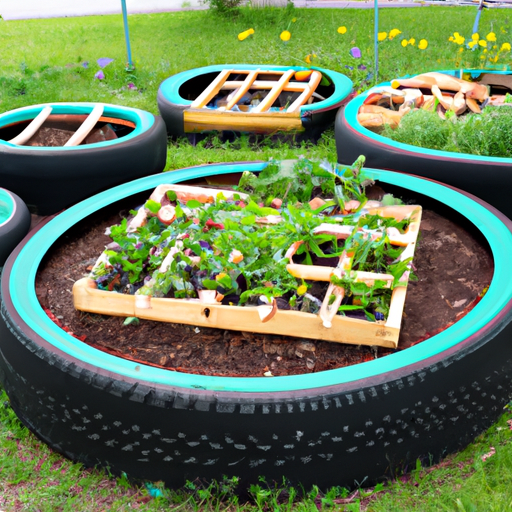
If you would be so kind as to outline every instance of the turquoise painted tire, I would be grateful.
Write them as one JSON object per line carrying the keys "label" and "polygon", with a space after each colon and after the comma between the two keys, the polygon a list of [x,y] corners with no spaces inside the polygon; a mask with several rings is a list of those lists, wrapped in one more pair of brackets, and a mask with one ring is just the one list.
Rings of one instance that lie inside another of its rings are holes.
{"label": "turquoise painted tire", "polygon": [[161,480],[175,488],[194,478],[222,479],[223,475],[240,477],[242,490],[262,476],[269,482],[281,483],[284,476],[292,483],[318,487],[370,485],[414,466],[418,458],[426,465],[466,446],[475,436],[494,423],[512,396],[512,283],[509,259],[512,248],[511,222],[487,204],[463,192],[429,180],[386,171],[367,170],[376,181],[398,187],[394,192],[412,194],[421,203],[422,199],[460,215],[486,238],[495,261],[494,275],[488,291],[475,308],[450,328],[411,348],[355,366],[306,375],[266,378],[223,378],[172,372],[108,355],[77,340],[58,327],[45,315],[35,295],[35,276],[41,260],[55,241],[72,227],[113,207],[117,209],[125,198],[145,197],[156,185],[263,168],[264,163],[201,166],[143,178],[95,195],[47,221],[10,255],[1,279],[0,380],[9,395],[11,405],[24,424],[54,449],[89,466],[102,465],[117,474],[124,472],[136,479]]}
{"label": "turquoise painted tire", "polygon": [[[357,114],[364,101],[373,89],[371,89],[351,100],[351,101],[337,113],[335,124],[335,133],[338,163],[351,164],[359,155],[364,154],[366,158],[366,165],[374,167],[412,174],[436,180],[462,189],[477,196],[496,207],[506,215],[512,218],[512,203],[508,192],[512,184],[512,158],[491,157],[427,149],[397,142],[375,133],[361,125],[357,119]],[[445,73],[456,75],[459,71],[445,71]],[[504,74],[496,71],[486,71],[486,73]],[[391,84],[387,82],[375,87]],[[480,74],[481,70],[474,72]]]}
{"label": "turquoise painted tire", "polygon": [[1,269],[10,253],[28,232],[30,227],[31,221],[29,210],[23,201],[15,194],[3,188],[0,188],[0,269]]}
{"label": "turquoise painted tire", "polygon": [[[311,69],[300,66],[284,66],[233,64],[226,64],[222,65],[214,65],[185,71],[172,76],[162,82],[158,91],[157,101],[160,114],[165,122],[168,134],[174,136],[180,136],[185,135],[183,112],[188,109],[193,102],[185,97],[186,93],[192,92],[197,96],[201,93],[204,87],[204,81],[209,74],[208,82],[214,79],[219,72],[225,69],[240,70],[250,70],[261,69],[279,71],[291,69],[297,71]],[[318,90],[327,96],[326,99],[309,105],[304,105],[300,108],[302,124],[306,132],[317,132],[323,129],[334,120],[335,115],[340,106],[345,102],[352,91],[353,83],[346,75],[333,71],[314,67],[331,80],[333,86],[325,87],[319,86]]]}
{"label": "turquoise painted tire", "polygon": [[[166,162],[167,140],[164,123],[161,118],[141,110],[122,106],[104,104],[104,116],[120,119],[133,123],[135,127],[130,133],[113,140],[72,147],[32,147],[15,145],[0,139],[0,184],[17,194],[24,200],[31,212],[41,215],[51,215],[96,193],[122,183],[144,176],[163,171]],[[26,107],[0,114],[0,132],[4,132],[17,124],[34,118],[47,104],[53,107],[52,114],[89,114],[96,103],[51,103]]]}

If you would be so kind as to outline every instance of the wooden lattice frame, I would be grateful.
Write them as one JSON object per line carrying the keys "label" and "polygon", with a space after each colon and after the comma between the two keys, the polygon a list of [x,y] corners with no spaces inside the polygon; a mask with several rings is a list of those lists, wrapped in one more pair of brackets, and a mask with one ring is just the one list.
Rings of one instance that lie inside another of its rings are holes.
{"label": "wooden lattice frame", "polygon": [[[285,71],[265,70],[258,69],[249,71],[239,70],[223,69],[210,84],[192,103],[190,108],[195,109],[204,108],[221,90],[232,91],[228,98],[227,106],[221,106],[216,110],[225,111],[230,111],[244,95],[251,89],[269,90],[269,92],[257,106],[249,112],[256,114],[268,111],[282,91],[301,92],[300,96],[287,108],[282,112],[291,113],[298,112],[301,106],[305,104],[315,91],[322,78],[320,71],[313,70],[307,82],[291,80],[297,71],[290,69]],[[257,79],[260,74],[281,75],[278,81],[262,80]],[[245,80],[228,80],[231,73],[242,74],[247,73]]]}
{"label": "wooden lattice frame", "polygon": [[[213,297],[189,299],[156,298],[144,295],[127,295],[98,289],[94,279],[85,278],[76,282],[73,288],[73,301],[76,309],[101,314],[129,317],[207,327],[300,337],[313,338],[329,341],[361,345],[381,346],[393,348],[397,347],[409,273],[405,272],[401,279],[402,286],[395,287],[392,293],[390,312],[386,321],[373,322],[337,315],[329,301],[331,295],[337,296],[336,303],[340,302],[340,288],[331,284],[324,300],[325,305],[319,315],[297,311],[278,310],[275,303],[254,307],[243,307],[222,305]],[[398,220],[409,219],[409,224],[405,233],[387,233],[391,243],[405,247],[400,260],[413,257],[421,219],[421,207],[408,205],[372,208],[369,213],[394,218]],[[393,278],[389,275],[350,271],[350,255],[343,254],[337,267],[329,267],[298,265],[293,262],[293,256],[298,247],[300,241],[291,247],[287,254],[290,259],[288,270],[292,275],[306,279],[329,281],[332,274],[340,276],[342,272],[349,272],[357,280],[369,282],[379,279],[390,282]],[[233,190],[204,189],[182,185],[160,185],[150,197],[157,201],[167,190],[174,190],[178,195],[188,199],[193,196],[201,202],[210,202],[220,192],[227,198],[233,194]],[[349,237],[352,227],[344,225],[321,224],[316,231],[333,233],[340,238]],[[142,220],[145,214],[139,214],[132,221],[132,227]],[[374,231],[367,236],[379,237],[383,235]],[[98,260],[97,265],[104,257],[103,253]],[[273,218],[271,222],[278,222],[279,218]]]}

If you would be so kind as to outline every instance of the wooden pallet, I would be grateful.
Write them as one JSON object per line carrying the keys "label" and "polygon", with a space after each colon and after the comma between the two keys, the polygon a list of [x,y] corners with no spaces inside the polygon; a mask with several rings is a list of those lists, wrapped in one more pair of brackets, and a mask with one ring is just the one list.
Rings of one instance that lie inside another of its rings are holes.
{"label": "wooden pallet", "polygon": [[[310,99],[321,81],[322,75],[319,71],[313,70],[308,81],[298,81],[293,79],[296,71],[291,69],[285,71],[265,70],[259,69],[250,71],[226,69],[221,71],[209,85],[192,103],[184,112],[185,132],[197,132],[214,129],[219,130],[251,131],[257,133],[264,133],[276,131],[299,131],[303,130],[300,114],[300,107]],[[269,91],[258,105],[247,111],[233,110],[244,95],[252,89]],[[273,112],[269,110],[282,92],[300,92],[299,97],[288,106],[283,108],[278,112]],[[206,106],[222,91],[231,91],[227,97],[225,104],[213,109]],[[263,75],[279,75],[278,81],[257,79]],[[244,80],[228,80],[232,73],[239,75],[247,75]]]}
{"label": "wooden pallet", "polygon": [[[331,284],[326,294],[320,314],[281,310],[277,309],[275,301],[269,305],[243,307],[222,305],[215,298],[215,290],[212,297],[200,299],[181,299],[159,298],[142,295],[126,295],[97,289],[95,281],[87,277],[74,283],[73,296],[75,309],[101,314],[130,317],[198,326],[317,339],[334,342],[397,348],[409,271],[402,276],[401,285],[393,289],[390,310],[387,321],[372,322],[335,314],[344,292],[341,288]],[[287,257],[291,260],[287,270],[294,276],[309,280],[330,281],[331,275],[349,274],[357,280],[370,283],[378,279],[390,282],[394,279],[390,275],[351,271],[351,255],[343,253],[338,267],[307,266],[294,263],[293,256],[301,242],[297,242],[288,250]],[[411,220],[405,233],[387,233],[391,243],[405,248],[401,256],[402,260],[413,256],[421,219],[421,206],[403,206],[381,207],[369,210],[369,214],[376,214],[401,220],[405,218]],[[151,197],[156,201],[168,190],[175,190],[179,198],[181,193],[186,198],[195,193],[199,201],[208,202],[213,190],[179,185],[165,185],[156,188]],[[352,227],[343,225],[322,224],[316,230],[333,234],[340,238],[348,238]],[[383,232],[367,231],[366,236],[377,238],[383,236]],[[227,199],[233,192],[219,189]],[[332,294],[336,297],[335,304],[329,304]],[[141,219],[136,216],[132,222],[135,226]],[[98,260],[97,264],[102,261],[103,255]],[[170,252],[166,260],[173,256]],[[162,265],[170,265],[165,260]]]}

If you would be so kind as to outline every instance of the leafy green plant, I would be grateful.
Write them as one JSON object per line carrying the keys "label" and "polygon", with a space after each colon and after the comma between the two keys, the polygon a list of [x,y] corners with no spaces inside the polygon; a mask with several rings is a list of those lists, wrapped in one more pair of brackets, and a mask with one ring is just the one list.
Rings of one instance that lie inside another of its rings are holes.
{"label": "leafy green plant", "polygon": [[399,142],[425,148],[494,157],[512,158],[512,149],[508,142],[512,136],[512,109],[505,107],[487,106],[482,110],[482,114],[469,114],[458,117],[454,116],[448,120],[443,120],[434,112],[418,109],[404,115],[398,129],[391,129],[388,125],[383,128],[382,135]]}

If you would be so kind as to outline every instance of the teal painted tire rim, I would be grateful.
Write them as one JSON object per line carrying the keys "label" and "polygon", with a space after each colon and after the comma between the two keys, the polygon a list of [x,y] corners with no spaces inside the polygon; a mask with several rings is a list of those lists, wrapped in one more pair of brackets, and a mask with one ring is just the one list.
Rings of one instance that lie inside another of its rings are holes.
{"label": "teal painted tire rim", "polygon": [[512,234],[508,226],[482,205],[461,193],[438,183],[407,175],[373,169],[365,169],[372,179],[425,195],[451,207],[464,216],[483,233],[491,249],[495,265],[494,275],[488,291],[476,307],[451,327],[427,340],[406,350],[382,358],[352,366],[313,374],[266,378],[232,378],[195,375],[173,372],[136,363],[106,354],[77,340],[55,325],[42,310],[35,293],[35,277],[39,263],[50,247],[65,231],[89,215],[116,201],[137,193],[152,189],[162,183],[177,183],[196,178],[239,172],[246,170],[257,172],[266,164],[253,163],[229,165],[223,164],[190,168],[139,179],[98,194],[74,206],[52,219],[28,241],[18,255],[13,265],[8,285],[14,307],[25,323],[47,342],[72,357],[91,365],[122,376],[153,384],[203,390],[248,393],[260,393],[305,390],[342,384],[379,376],[414,365],[451,349],[486,326],[505,308],[512,297],[512,284],[510,277],[509,255],[512,249]]}
{"label": "teal painted tire rim", "polygon": [[242,70],[254,70],[259,69],[279,71],[285,71],[291,69],[298,71],[311,69],[315,69],[330,78],[334,86],[334,90],[333,94],[324,100],[308,105],[304,105],[300,107],[301,116],[309,112],[313,113],[320,110],[328,109],[338,104],[351,93],[353,85],[352,81],[346,76],[340,73],[333,71],[315,67],[307,68],[300,66],[285,66],[225,64],[226,65],[216,65],[184,71],[165,80],[160,86],[160,92],[167,100],[173,103],[186,106],[191,105],[192,101],[184,99],[180,94],[180,88],[188,81],[201,75],[209,73],[219,72],[225,69]]}
{"label": "teal painted tire rim", "polygon": [[[99,142],[80,146],[53,147],[21,146],[16,145],[4,140],[0,140],[0,148],[3,146],[14,152],[23,152],[27,150],[41,152],[70,152],[83,150],[84,148],[91,149],[108,147],[123,143],[138,136],[149,129],[155,122],[154,116],[144,111],[138,109],[116,105],[107,104],[103,104],[104,108],[103,115],[129,121],[135,124],[135,128],[128,134],[118,139]],[[90,114],[93,108],[100,103],[73,103],[49,103],[29,106],[10,111],[0,115],[0,129],[4,127],[15,123],[32,120],[47,106],[52,106],[52,114],[59,114],[86,115]]]}

